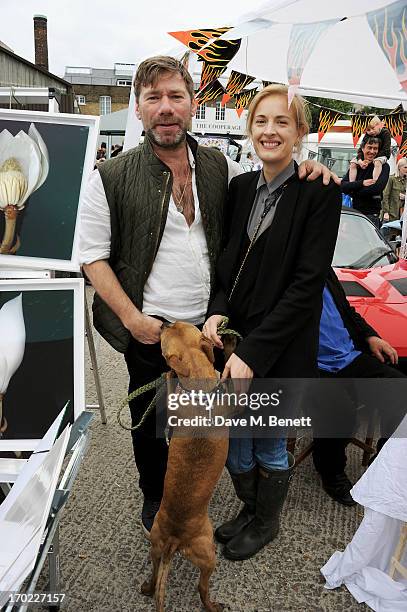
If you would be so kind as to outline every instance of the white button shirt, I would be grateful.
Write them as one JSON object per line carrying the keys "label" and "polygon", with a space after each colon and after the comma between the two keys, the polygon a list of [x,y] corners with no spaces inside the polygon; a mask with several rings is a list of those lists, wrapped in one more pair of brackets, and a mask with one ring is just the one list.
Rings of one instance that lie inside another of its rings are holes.
{"label": "white button shirt", "polygon": [[[162,317],[171,322],[177,320],[198,324],[203,322],[206,313],[210,291],[210,266],[208,250],[201,215],[196,185],[195,162],[192,152],[188,149],[189,160],[192,171],[192,187],[195,206],[195,220],[189,227],[183,214],[177,211],[172,194],[170,199],[166,224],[153,266],[144,288],[143,299],[143,313]],[[110,255],[111,230],[110,225],[110,212],[99,171],[95,170],[92,174],[82,202],[80,218],[80,260],[84,265],[100,260],[107,260]],[[243,172],[240,165],[226,157],[228,165],[228,180]]]}

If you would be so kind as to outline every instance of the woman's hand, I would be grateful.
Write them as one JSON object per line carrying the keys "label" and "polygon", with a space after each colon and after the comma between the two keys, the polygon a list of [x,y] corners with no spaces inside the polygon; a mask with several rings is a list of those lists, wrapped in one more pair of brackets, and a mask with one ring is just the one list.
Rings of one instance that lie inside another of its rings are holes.
{"label": "woman's hand", "polygon": [[253,370],[239,357],[233,353],[225,364],[225,367],[220,380],[224,381],[228,378],[234,379],[234,389],[237,394],[246,393],[251,383],[253,376]]}
{"label": "woman's hand", "polygon": [[217,348],[223,349],[223,344],[220,337],[217,333],[217,327],[222,321],[224,317],[221,315],[212,315],[205,323],[202,329],[203,335],[214,344]]}

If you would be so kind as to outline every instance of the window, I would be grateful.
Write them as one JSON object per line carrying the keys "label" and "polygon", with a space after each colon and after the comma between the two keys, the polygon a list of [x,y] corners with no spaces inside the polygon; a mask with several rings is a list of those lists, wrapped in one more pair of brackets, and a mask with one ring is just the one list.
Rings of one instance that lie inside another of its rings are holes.
{"label": "window", "polygon": [[355,149],[349,148],[334,148],[323,146],[319,147],[319,151],[318,160],[322,162],[326,166],[328,158],[334,159],[333,165],[331,169],[341,178],[345,175],[349,168],[349,163],[352,158],[356,156],[357,152]]}
{"label": "window", "polygon": [[100,114],[101,115],[105,115],[111,113],[111,97],[109,96],[100,96],[99,100]]}
{"label": "window", "polygon": [[115,63],[114,66],[114,71],[116,76],[120,75],[128,76],[126,75],[132,76],[135,70],[136,66],[135,64],[121,63]]}
{"label": "window", "polygon": [[204,120],[205,119],[206,111],[206,106],[204,103],[197,107],[197,108],[195,116],[196,119]]}
{"label": "window", "polygon": [[80,105],[86,105],[86,99],[84,95],[77,95],[76,98],[79,106]]}
{"label": "window", "polygon": [[92,68],[84,67],[73,67],[67,66],[65,70],[65,74],[88,74],[88,75],[92,74]]}
{"label": "window", "polygon": [[225,106],[222,107],[220,101],[217,101],[216,104],[215,120],[218,121],[224,121],[225,119]]}
{"label": "window", "polygon": [[133,83],[129,80],[117,80],[117,86],[131,86],[132,84]]}

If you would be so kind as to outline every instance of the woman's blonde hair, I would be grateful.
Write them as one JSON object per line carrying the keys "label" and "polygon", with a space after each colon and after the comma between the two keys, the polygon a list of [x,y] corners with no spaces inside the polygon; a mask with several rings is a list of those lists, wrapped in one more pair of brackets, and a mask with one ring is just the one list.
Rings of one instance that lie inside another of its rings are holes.
{"label": "woman's blonde hair", "polygon": [[[249,106],[247,120],[246,129],[249,137],[252,137],[252,126],[257,106],[262,100],[270,96],[283,95],[288,98],[288,86],[281,84],[271,84],[264,88],[254,97]],[[300,96],[295,94],[291,103],[289,111],[292,115],[296,122],[297,130],[304,136],[309,133],[310,125],[310,112],[306,101]],[[300,142],[297,148],[297,151],[300,147]]]}
{"label": "woman's blonde hair", "polygon": [[401,157],[403,158],[400,158],[398,162],[397,162],[395,175],[399,177],[400,175],[400,171],[399,173],[400,167],[400,166],[403,162],[404,165],[407,164],[407,158],[405,157]]}

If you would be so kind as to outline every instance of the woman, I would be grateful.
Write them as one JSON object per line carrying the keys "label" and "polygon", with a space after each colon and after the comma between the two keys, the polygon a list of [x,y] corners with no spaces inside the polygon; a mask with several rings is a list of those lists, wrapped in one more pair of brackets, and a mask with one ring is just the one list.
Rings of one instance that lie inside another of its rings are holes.
{"label": "woman", "polygon": [[397,162],[396,174],[389,177],[389,180],[383,193],[382,208],[382,218],[383,222],[394,221],[400,219],[402,211],[404,207],[407,181],[407,158],[402,158]]}
{"label": "woman", "polygon": [[[341,206],[341,192],[333,182],[324,187],[322,180],[304,182],[299,180],[293,152],[309,129],[303,100],[295,95],[289,110],[287,106],[287,87],[280,85],[270,85],[257,94],[250,105],[247,122],[248,132],[258,156],[263,162],[263,171],[244,173],[230,182],[230,229],[228,242],[218,262],[218,291],[211,303],[203,332],[221,349],[222,344],[216,328],[224,314],[230,318],[230,325],[242,334],[243,339],[226,364],[223,377],[249,381],[254,377],[317,377],[317,352],[323,288],[334,250]],[[285,439],[251,439],[231,439],[227,464],[237,495],[245,504],[238,517],[217,529],[215,535],[219,541],[226,543],[225,556],[233,560],[247,559],[255,554],[278,534],[279,518],[286,495],[294,461],[287,453]]]}

